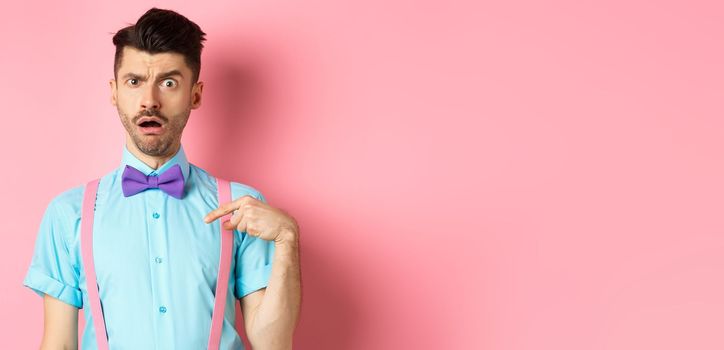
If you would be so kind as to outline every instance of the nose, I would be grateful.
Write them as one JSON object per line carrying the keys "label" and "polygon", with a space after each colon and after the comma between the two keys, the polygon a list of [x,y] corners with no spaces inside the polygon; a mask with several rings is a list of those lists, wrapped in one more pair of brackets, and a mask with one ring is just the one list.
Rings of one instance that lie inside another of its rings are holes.
{"label": "nose", "polygon": [[141,102],[141,109],[157,109],[161,108],[156,87],[152,84],[148,84],[145,88],[142,95]]}

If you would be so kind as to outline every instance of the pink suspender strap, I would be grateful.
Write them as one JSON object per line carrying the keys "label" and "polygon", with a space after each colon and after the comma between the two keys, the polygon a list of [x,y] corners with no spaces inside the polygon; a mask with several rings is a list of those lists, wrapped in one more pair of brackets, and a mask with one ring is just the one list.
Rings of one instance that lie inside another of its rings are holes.
{"label": "pink suspender strap", "polygon": [[[108,350],[108,340],[101,306],[92,253],[93,248],[93,223],[95,202],[99,179],[96,179],[87,183],[85,189],[82,207],[81,232],[81,252],[86,275],[86,283],[88,287],[88,297],[99,350]],[[215,297],[208,348],[214,350],[219,349],[227,296],[233,247],[233,231],[225,230],[221,224],[221,250]],[[219,205],[231,202],[231,189],[229,181],[217,179]],[[220,223],[228,220],[232,214],[228,214],[221,218]]]}
{"label": "pink suspender strap", "polygon": [[[222,223],[230,219],[231,214],[227,214],[220,219],[221,246],[221,250],[215,297],[214,311],[212,317],[211,328],[208,345],[209,350],[214,350],[219,349],[224,317],[228,285],[228,281],[230,274],[230,267],[232,258],[233,242],[234,237],[232,231],[224,229]],[[229,181],[217,178],[218,198],[219,207],[223,204],[231,201],[231,189]]]}
{"label": "pink suspender strap", "polygon": [[87,184],[85,188],[81,216],[81,251],[86,274],[86,282],[88,293],[88,298],[97,340],[97,345],[99,350],[108,350],[108,343],[98,290],[92,252],[93,246],[93,233],[94,211],[97,189],[98,189],[99,179],[95,179]]}

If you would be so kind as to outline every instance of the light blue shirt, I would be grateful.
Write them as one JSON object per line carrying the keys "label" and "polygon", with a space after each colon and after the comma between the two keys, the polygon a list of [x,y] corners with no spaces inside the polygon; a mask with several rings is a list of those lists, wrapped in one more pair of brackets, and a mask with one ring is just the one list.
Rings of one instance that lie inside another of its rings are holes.
{"label": "light blue shirt", "polygon": [[[152,169],[137,158],[124,147],[121,166],[101,178],[97,195],[94,223],[94,258],[100,298],[102,302],[110,349],[205,349],[208,342],[220,254],[220,219],[206,225],[202,218],[218,206],[216,179],[204,170],[188,162],[182,146],[175,156],[157,170]],[[84,184],[57,195],[49,204],[41,222],[31,263],[23,283],[41,296],[47,294],[80,309],[88,303],[86,279],[81,257],[80,240],[80,222]],[[221,340],[221,349],[244,349],[235,327],[235,300],[266,286],[271,272],[275,244],[234,229],[234,249]],[[178,163],[186,180],[184,198],[177,199],[158,189],[149,189],[129,197],[124,197],[121,188],[121,176],[126,165],[130,165],[147,175],[158,175]],[[84,312],[86,322],[82,338],[82,349],[97,349],[92,313]],[[261,193],[249,186],[232,181],[232,200],[248,194],[266,203]]]}

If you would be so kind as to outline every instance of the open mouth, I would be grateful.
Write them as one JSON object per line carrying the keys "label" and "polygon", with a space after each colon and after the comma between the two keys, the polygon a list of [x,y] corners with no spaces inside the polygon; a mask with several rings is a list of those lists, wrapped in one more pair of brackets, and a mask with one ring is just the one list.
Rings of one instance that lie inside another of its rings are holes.
{"label": "open mouth", "polygon": [[161,125],[161,124],[155,121],[146,121],[139,124],[142,128],[151,127],[160,127]]}
{"label": "open mouth", "polygon": [[140,123],[137,124],[141,132],[142,133],[148,135],[156,135],[161,134],[164,130],[162,123],[156,118],[151,118],[146,117],[142,118]]}

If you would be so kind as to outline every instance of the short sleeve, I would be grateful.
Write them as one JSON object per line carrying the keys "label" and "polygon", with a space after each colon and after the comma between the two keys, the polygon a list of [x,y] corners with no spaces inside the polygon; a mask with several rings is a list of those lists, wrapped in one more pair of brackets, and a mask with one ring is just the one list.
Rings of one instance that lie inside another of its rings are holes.
{"label": "short sleeve", "polygon": [[[235,230],[236,237],[241,240],[240,245],[236,252],[236,257],[235,276],[236,280],[234,293],[236,298],[240,299],[253,292],[266,287],[271,273],[274,251],[275,247],[274,242],[265,240],[255,237],[249,235],[245,232],[239,232]],[[248,194],[266,203],[266,200],[260,192],[256,191]]]}
{"label": "short sleeve", "polygon": [[47,207],[42,219],[35,243],[34,253],[28,270],[23,282],[24,286],[28,287],[41,297],[46,294],[78,308],[82,308],[82,295],[79,286],[79,270],[72,265],[71,252],[65,237],[69,234],[69,230],[74,230],[72,219],[61,213],[57,200],[53,200]]}

